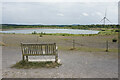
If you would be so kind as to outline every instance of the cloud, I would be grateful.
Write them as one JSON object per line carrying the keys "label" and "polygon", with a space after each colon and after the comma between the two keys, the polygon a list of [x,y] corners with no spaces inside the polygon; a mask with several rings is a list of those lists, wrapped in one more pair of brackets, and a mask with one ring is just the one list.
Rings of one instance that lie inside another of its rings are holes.
{"label": "cloud", "polygon": [[86,13],[82,13],[83,16],[88,16],[90,15]]}
{"label": "cloud", "polygon": [[118,2],[120,0],[3,0],[0,2]]}
{"label": "cloud", "polygon": [[[54,3],[46,3],[42,2],[38,3],[18,3],[20,2],[13,3],[15,2],[11,3],[7,2],[9,3],[3,3],[2,8],[2,21],[4,24],[11,23],[27,23],[33,24],[37,23],[48,24],[71,24],[78,23],[85,24],[96,23],[104,17],[105,13],[106,6],[108,8],[107,13],[107,18],[111,20],[112,22],[117,23],[118,21],[118,8],[117,4],[115,7],[114,5],[118,3],[90,3],[92,4],[86,3],[58,3],[60,4]],[[88,18],[85,18],[86,17]]]}
{"label": "cloud", "polygon": [[99,12],[94,12],[90,14],[92,15],[91,16],[103,18],[101,17],[104,17],[103,13]]}
{"label": "cloud", "polygon": [[64,16],[64,14],[60,13],[56,14],[59,16]]}
{"label": "cloud", "polygon": [[102,16],[102,13],[100,12],[96,12],[96,13],[98,16]]}

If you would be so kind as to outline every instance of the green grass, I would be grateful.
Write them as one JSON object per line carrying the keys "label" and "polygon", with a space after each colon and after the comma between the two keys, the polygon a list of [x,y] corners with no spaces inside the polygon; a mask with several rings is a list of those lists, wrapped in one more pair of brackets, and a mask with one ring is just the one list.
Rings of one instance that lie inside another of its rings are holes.
{"label": "green grass", "polygon": [[[71,48],[68,49],[71,50],[80,51],[87,52],[106,52],[106,49],[104,48],[96,48],[84,47],[76,47],[75,49]],[[116,49],[108,49],[109,53],[110,52],[118,53],[118,49],[114,48]]]}
{"label": "green grass", "polygon": [[[80,47],[82,48],[77,48],[77,50],[88,52],[105,52],[107,50],[104,48],[92,48],[84,47]],[[109,52],[113,52],[117,53],[118,51],[118,49],[108,49]]]}
{"label": "green grass", "polygon": [[42,35],[50,35],[63,36],[94,36],[98,34],[73,34],[61,33],[45,33]]}
{"label": "green grass", "polygon": [[[98,48],[86,47],[75,47],[73,50],[73,48],[69,46],[64,46],[66,47],[59,46],[59,50],[66,50],[70,51],[68,50],[75,51],[88,52],[105,52],[106,50],[106,48]],[[109,52],[118,53],[118,49],[116,48],[112,48],[108,49]]]}
{"label": "green grass", "polygon": [[27,69],[34,68],[32,69],[39,68],[53,68],[58,67],[63,64],[52,62],[53,61],[41,62],[34,62],[22,61],[24,60],[20,61],[13,65],[11,68],[23,69]]}
{"label": "green grass", "polygon": [[105,30],[101,30],[98,34],[99,35],[110,35],[117,34],[119,33],[115,31],[118,29],[103,29]]}

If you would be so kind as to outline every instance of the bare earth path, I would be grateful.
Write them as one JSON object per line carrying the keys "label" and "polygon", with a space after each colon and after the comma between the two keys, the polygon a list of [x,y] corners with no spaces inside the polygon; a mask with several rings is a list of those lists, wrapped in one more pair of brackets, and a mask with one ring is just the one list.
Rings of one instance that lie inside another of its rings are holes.
{"label": "bare earth path", "polygon": [[[3,46],[2,59],[2,68],[3,78],[117,78],[118,76],[118,57],[117,52],[112,51],[114,52],[94,51],[90,51],[73,50],[69,50],[70,47],[72,47],[70,42],[67,42],[74,38],[78,44],[79,42],[80,44],[81,45],[76,45],[76,47],[85,47],[100,48],[105,47],[103,39],[107,39],[109,40],[113,38],[113,36],[103,37],[102,36],[100,37],[94,36],[96,37],[72,37],[54,36],[45,36],[39,39],[39,43],[51,42],[56,42],[58,45],[59,52],[59,57],[61,60],[62,66],[61,66],[57,68],[49,68],[31,69],[18,69],[10,68],[12,65],[21,60],[21,53],[20,46],[20,42],[34,42],[36,41],[36,37],[33,35],[24,35],[8,34],[4,34],[3,37],[3,41],[6,45],[7,46]],[[110,48],[117,48],[117,43],[110,43]]]}

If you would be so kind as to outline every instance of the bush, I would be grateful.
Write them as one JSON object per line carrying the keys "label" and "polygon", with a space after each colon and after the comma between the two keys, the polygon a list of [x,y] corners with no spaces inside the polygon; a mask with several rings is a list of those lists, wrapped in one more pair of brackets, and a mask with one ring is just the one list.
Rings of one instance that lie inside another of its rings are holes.
{"label": "bush", "polygon": [[100,31],[104,31],[106,30],[102,30]]}
{"label": "bush", "polygon": [[89,36],[93,36],[93,34],[89,34]]}
{"label": "bush", "polygon": [[111,42],[117,42],[117,39],[115,38],[111,40],[113,41]]}
{"label": "bush", "polygon": [[120,30],[115,30],[115,32],[120,32]]}
{"label": "bush", "polygon": [[43,37],[41,33],[40,36],[41,37]]}
{"label": "bush", "polygon": [[37,32],[35,31],[33,32],[31,33],[33,34],[37,34]]}
{"label": "bush", "polygon": [[62,36],[65,36],[65,34],[62,34]]}

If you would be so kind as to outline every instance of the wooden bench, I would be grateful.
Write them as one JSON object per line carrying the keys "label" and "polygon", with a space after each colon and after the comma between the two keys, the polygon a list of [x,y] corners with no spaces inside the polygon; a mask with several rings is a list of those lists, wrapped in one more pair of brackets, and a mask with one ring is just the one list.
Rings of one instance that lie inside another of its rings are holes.
{"label": "wooden bench", "polygon": [[24,61],[26,56],[26,60],[28,61],[28,56],[43,56],[44,55],[49,56],[54,55],[55,57],[55,62],[58,62],[58,56],[56,43],[50,44],[42,44],[28,43],[21,43],[22,55]]}

